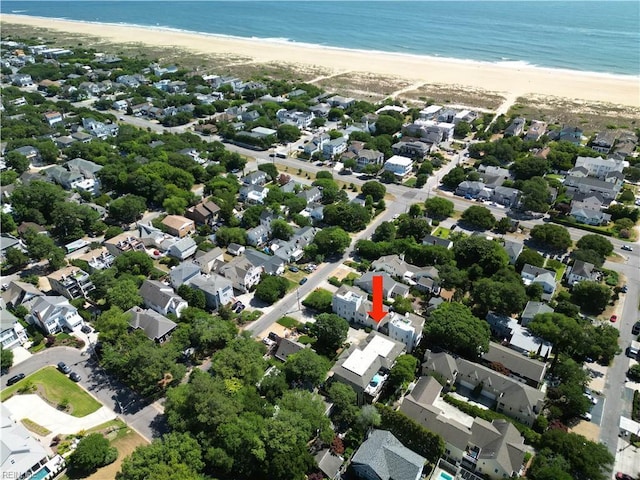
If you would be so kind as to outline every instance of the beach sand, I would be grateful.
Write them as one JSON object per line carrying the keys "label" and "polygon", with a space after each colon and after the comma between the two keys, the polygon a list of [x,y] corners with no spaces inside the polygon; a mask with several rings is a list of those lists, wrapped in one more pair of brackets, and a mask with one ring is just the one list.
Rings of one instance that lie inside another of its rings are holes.
{"label": "beach sand", "polygon": [[499,94],[509,101],[533,95],[558,97],[592,103],[602,102],[636,108],[640,106],[640,82],[638,77],[627,77],[585,72],[578,72],[505,64],[496,64],[387,53],[370,52],[299,45],[292,43],[272,43],[260,40],[249,40],[197,34],[168,30],[88,23],[24,16],[3,14],[2,22],[96,37],[108,42],[173,47],[206,55],[228,55],[249,58],[254,62],[267,64],[284,63],[308,68],[312,66],[326,70],[329,76],[350,73],[404,79],[409,86],[401,90],[406,91],[434,84],[453,86],[459,89],[480,90]]}

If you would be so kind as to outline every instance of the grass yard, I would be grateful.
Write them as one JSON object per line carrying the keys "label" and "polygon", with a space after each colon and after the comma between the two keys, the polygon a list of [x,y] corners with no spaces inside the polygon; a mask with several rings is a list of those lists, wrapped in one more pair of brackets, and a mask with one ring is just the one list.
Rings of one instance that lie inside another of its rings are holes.
{"label": "grass yard", "polygon": [[433,232],[432,235],[441,238],[446,239],[448,238],[450,233],[450,229],[438,226]]}
{"label": "grass yard", "polygon": [[66,400],[68,404],[69,414],[76,417],[83,417],[97,411],[101,406],[101,404],[65,375],[60,372],[53,366],[48,366],[30,375],[16,384],[3,390],[0,395],[0,401],[4,401],[15,394],[19,394],[19,390],[31,384],[34,386],[36,393],[49,403],[56,406]]}
{"label": "grass yard", "polygon": [[276,323],[286,328],[291,329],[299,327],[302,325],[300,322],[290,317],[285,316],[278,320]]}
{"label": "grass yard", "polygon": [[415,187],[415,186],[417,182],[417,178],[415,177],[411,177],[413,178],[409,178],[405,183],[404,181],[404,186],[409,187]]}
{"label": "grass yard", "polygon": [[27,418],[21,419],[21,421],[25,428],[34,433],[41,436],[46,436],[52,433],[51,431],[31,420]]}

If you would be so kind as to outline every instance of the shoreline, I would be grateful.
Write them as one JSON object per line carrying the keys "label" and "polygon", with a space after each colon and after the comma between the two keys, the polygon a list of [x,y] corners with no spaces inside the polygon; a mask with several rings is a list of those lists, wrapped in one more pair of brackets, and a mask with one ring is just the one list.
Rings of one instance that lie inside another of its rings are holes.
{"label": "shoreline", "polygon": [[[283,63],[327,68],[333,75],[351,72],[400,78],[416,83],[454,86],[499,93],[507,97],[535,95],[558,97],[579,101],[608,103],[640,108],[640,76],[540,67],[517,61],[494,62],[429,56],[415,54],[352,49],[296,42],[281,38],[249,38],[184,30],[168,27],[81,21],[12,14],[3,14],[1,23],[21,25],[95,37],[117,44],[143,44],[156,47],[174,47],[200,54],[239,55],[250,58],[257,63]],[[163,34],[162,45],[158,45],[158,33]],[[97,33],[96,25],[102,26]]]}

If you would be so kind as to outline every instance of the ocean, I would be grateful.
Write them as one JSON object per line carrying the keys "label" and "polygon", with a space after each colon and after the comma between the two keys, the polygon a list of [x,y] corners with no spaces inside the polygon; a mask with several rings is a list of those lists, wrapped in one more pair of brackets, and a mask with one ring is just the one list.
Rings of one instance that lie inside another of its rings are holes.
{"label": "ocean", "polygon": [[497,63],[505,62],[551,68],[636,76],[640,75],[640,2],[632,1],[378,1],[130,1],[8,1],[1,3],[1,12],[91,22],[134,25],[236,37],[268,39],[277,42],[290,42],[360,50],[391,52]]}

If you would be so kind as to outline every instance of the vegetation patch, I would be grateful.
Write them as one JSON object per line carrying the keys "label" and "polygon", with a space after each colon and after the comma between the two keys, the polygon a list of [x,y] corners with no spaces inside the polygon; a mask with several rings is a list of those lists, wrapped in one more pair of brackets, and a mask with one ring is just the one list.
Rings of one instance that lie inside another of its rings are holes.
{"label": "vegetation patch", "polygon": [[20,420],[24,426],[30,431],[36,433],[37,435],[44,436],[50,435],[52,432],[46,428],[27,418]]}
{"label": "vegetation patch", "polygon": [[75,417],[83,417],[97,411],[102,405],[92,397],[69,378],[60,372],[54,367],[46,367],[29,376],[12,386],[4,389],[0,395],[0,401],[5,401],[16,393],[31,393],[32,388],[27,387],[32,386],[36,393],[50,404],[56,407],[61,406],[65,406],[65,410],[71,415]]}
{"label": "vegetation patch", "polygon": [[302,324],[294,318],[285,316],[285,317],[280,318],[276,323],[277,323],[282,326],[289,329],[299,328]]}

